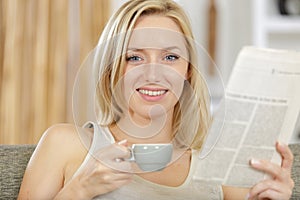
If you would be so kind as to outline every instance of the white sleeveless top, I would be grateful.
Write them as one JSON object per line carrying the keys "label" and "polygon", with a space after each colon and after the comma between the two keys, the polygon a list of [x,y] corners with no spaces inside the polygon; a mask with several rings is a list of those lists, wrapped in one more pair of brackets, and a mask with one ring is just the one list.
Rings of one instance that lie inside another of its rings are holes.
{"label": "white sleeveless top", "polygon": [[[168,199],[177,200],[223,200],[223,193],[221,185],[209,185],[205,183],[193,179],[194,172],[200,159],[198,159],[198,151],[192,150],[191,163],[189,173],[184,183],[177,187],[173,187],[161,185],[154,183],[144,179],[137,175],[133,175],[133,180],[128,184],[123,186],[120,188],[108,193],[98,196],[92,199],[99,200],[155,200],[153,199],[162,200],[170,200]],[[115,142],[110,130],[106,126],[105,128],[97,126],[94,122],[89,122],[84,125],[84,127],[94,128],[93,140],[90,148],[88,153],[83,162],[74,174],[74,178],[78,174],[81,169],[85,166],[88,161],[92,157],[92,153],[102,148]]]}

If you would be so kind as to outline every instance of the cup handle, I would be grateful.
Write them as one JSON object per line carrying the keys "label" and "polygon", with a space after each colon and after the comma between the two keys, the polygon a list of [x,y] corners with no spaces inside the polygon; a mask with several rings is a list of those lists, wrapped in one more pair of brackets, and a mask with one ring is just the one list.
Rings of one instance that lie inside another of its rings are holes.
{"label": "cup handle", "polygon": [[126,159],[125,160],[125,161],[134,162],[135,162],[135,160],[133,150],[131,147],[128,147],[128,148],[130,152],[130,158]]}

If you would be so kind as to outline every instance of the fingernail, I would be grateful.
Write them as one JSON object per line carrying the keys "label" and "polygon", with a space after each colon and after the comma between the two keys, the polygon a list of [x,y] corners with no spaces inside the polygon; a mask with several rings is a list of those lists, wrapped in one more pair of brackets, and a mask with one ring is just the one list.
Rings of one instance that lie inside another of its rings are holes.
{"label": "fingernail", "polygon": [[125,139],[123,140],[118,142],[119,146],[120,145],[127,143],[127,139]]}
{"label": "fingernail", "polygon": [[260,165],[260,161],[256,159],[251,158],[253,159],[250,160],[250,164],[253,165]]}
{"label": "fingernail", "polygon": [[117,158],[114,160],[118,163],[122,162],[123,161],[125,160],[121,158]]}
{"label": "fingernail", "polygon": [[277,146],[282,147],[286,146],[282,143],[283,142],[278,141],[277,142]]}

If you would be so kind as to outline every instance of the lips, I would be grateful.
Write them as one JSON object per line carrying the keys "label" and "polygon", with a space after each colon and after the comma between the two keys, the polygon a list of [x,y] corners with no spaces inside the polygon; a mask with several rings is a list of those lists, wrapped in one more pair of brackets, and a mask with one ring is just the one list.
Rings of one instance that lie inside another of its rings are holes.
{"label": "lips", "polygon": [[160,96],[166,93],[168,91],[166,90],[157,90],[141,89],[137,89],[138,92],[144,95],[153,96]]}
{"label": "lips", "polygon": [[149,88],[140,88],[136,90],[144,100],[149,101],[158,101],[162,99],[168,91],[167,89]]}

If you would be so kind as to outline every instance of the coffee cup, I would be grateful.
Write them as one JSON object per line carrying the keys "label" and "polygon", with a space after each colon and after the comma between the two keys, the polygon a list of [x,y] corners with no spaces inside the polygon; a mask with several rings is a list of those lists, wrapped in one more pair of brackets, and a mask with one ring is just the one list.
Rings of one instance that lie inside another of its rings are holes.
{"label": "coffee cup", "polygon": [[166,143],[162,144],[133,144],[131,148],[129,148],[131,153],[131,157],[127,160],[130,161],[135,162],[141,170],[146,171],[160,171],[164,169],[171,160],[172,158],[173,149],[173,145],[169,143]]}

